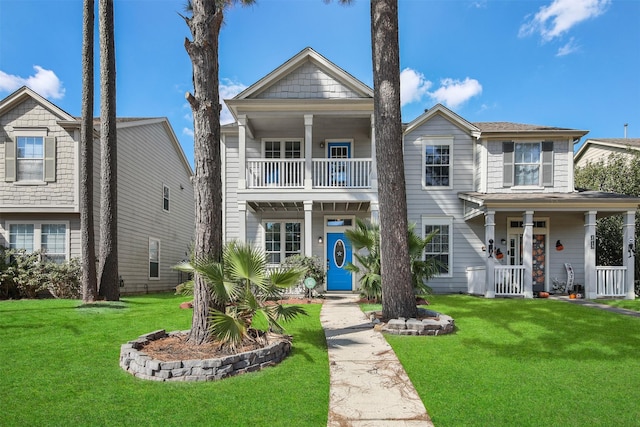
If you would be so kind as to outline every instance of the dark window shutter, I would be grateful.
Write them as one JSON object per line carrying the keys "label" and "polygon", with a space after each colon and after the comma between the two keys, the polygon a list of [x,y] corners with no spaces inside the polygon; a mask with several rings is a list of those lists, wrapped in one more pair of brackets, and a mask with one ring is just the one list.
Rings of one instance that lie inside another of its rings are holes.
{"label": "dark window shutter", "polygon": [[55,182],[56,178],[56,141],[55,137],[44,137],[44,182]]}
{"label": "dark window shutter", "polygon": [[546,187],[547,186],[554,186],[554,174],[553,159],[554,155],[553,148],[553,141],[542,141],[542,185]]}
{"label": "dark window shutter", "polygon": [[514,184],[514,142],[509,141],[507,142],[503,142],[503,187],[512,187]]}
{"label": "dark window shutter", "polygon": [[4,146],[5,168],[5,173],[4,180],[7,182],[12,182],[16,181],[16,144],[14,140],[6,139]]}

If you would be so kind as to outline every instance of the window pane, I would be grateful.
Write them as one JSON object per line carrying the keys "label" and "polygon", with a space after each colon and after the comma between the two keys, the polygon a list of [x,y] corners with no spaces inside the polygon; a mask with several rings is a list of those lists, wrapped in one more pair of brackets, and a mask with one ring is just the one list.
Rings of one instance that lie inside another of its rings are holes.
{"label": "window pane", "polygon": [[163,186],[163,209],[166,211],[170,210],[169,209],[169,187],[165,186]]}
{"label": "window pane", "polygon": [[41,229],[41,248],[45,253],[44,257],[48,260],[59,263],[66,261],[66,225],[62,224],[42,224]]}
{"label": "window pane", "polygon": [[432,224],[424,226],[425,236],[426,236],[435,231],[437,231],[425,248],[425,259],[436,259],[441,265],[438,266],[440,274],[447,274],[449,270],[449,253],[450,249],[449,234],[449,225],[443,224]]}
{"label": "window pane", "polygon": [[10,224],[10,236],[9,247],[12,249],[23,249],[29,252],[33,252],[34,248],[34,224]]}
{"label": "window pane", "polygon": [[539,177],[541,157],[541,145],[538,143],[515,143],[515,162],[514,169],[515,185],[539,185],[540,175]]}
{"label": "window pane", "polygon": [[424,147],[425,151],[425,186],[449,186],[450,184],[449,178],[450,174],[450,145],[427,145]]}
{"label": "window pane", "polygon": [[151,239],[149,242],[149,278],[159,278],[159,259],[160,241]]}

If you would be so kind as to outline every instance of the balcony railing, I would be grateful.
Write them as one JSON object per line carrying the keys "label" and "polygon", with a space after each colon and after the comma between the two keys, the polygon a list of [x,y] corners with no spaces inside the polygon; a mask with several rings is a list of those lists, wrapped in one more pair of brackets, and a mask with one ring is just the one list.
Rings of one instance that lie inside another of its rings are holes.
{"label": "balcony railing", "polygon": [[[372,163],[371,159],[312,159],[312,186],[319,189],[334,188],[371,188],[371,181]],[[247,188],[305,188],[305,159],[253,159],[247,161]]]}
{"label": "balcony railing", "polygon": [[624,297],[626,294],[626,288],[625,284],[626,280],[626,267],[622,266],[596,266],[597,288],[597,297]]}
{"label": "balcony railing", "polygon": [[495,287],[495,296],[507,296],[524,295],[524,274],[525,270],[523,265],[502,265],[498,266],[496,265],[494,269]]}

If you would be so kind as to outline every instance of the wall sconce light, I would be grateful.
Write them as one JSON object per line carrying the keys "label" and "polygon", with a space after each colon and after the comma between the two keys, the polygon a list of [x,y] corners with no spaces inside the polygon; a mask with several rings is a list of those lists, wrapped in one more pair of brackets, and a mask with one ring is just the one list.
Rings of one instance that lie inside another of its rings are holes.
{"label": "wall sconce light", "polygon": [[184,187],[181,183],[179,187],[181,189],[179,190],[184,190]]}
{"label": "wall sconce light", "polygon": [[506,245],[507,243],[506,239],[502,238],[504,239],[501,239],[501,243],[502,245]]}
{"label": "wall sconce light", "polygon": [[634,240],[632,239],[629,240],[628,248],[629,254],[629,258],[633,257],[631,256],[636,254],[635,253]]}
{"label": "wall sconce light", "polygon": [[321,147],[319,148],[324,148],[325,146],[325,145],[324,141],[321,141],[319,145]]}
{"label": "wall sconce light", "polygon": [[488,257],[491,258],[492,258],[493,255],[494,241],[493,239],[490,239],[488,243]]}
{"label": "wall sconce light", "polygon": [[561,251],[565,248],[564,247],[560,240],[557,240],[556,244],[555,246],[557,251]]}
{"label": "wall sconce light", "polygon": [[503,259],[504,255],[498,247],[495,252],[496,258],[496,259],[500,260]]}
{"label": "wall sconce light", "polygon": [[321,236],[318,237],[318,242],[319,244],[323,244],[323,237]]}

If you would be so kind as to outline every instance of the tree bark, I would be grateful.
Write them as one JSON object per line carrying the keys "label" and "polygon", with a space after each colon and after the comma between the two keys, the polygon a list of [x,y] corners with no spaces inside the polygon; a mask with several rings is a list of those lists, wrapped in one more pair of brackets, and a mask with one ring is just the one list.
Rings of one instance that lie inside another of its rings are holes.
{"label": "tree bark", "polygon": [[417,316],[417,308],[412,285],[407,228],[408,224],[405,181],[402,146],[402,129],[400,103],[400,75],[398,29],[398,0],[371,0],[372,53],[374,86],[374,122],[379,187],[381,254],[381,277],[383,314],[384,318],[413,317]]}
{"label": "tree bark", "polygon": [[[186,97],[193,111],[194,123],[194,152],[195,174],[193,179],[195,200],[195,230],[194,255],[196,259],[210,257],[221,262],[223,241],[222,236],[222,197],[220,137],[220,120],[218,50],[219,33],[223,18],[223,6],[216,7],[217,2],[206,0],[192,0],[192,18],[184,18],[190,29],[193,41],[185,39],[185,48],[192,62],[194,94],[187,93]],[[192,344],[200,345],[210,340],[209,323],[210,308],[225,309],[214,305],[210,291],[203,278],[196,274],[195,278],[192,325],[188,340]]]}
{"label": "tree bark", "polygon": [[100,280],[100,295],[109,301],[119,301],[119,283],[117,233],[117,146],[116,123],[116,76],[114,31],[113,0],[99,0],[100,55],[101,105],[101,133],[100,137],[101,145],[101,210],[100,225],[101,229],[99,274]]}
{"label": "tree bark", "polygon": [[81,238],[82,295],[83,303],[90,303],[95,301],[97,297],[97,281],[93,201],[94,196],[93,187],[93,149],[94,135],[93,118],[94,82],[94,0],[83,0],[83,38],[82,61],[82,111],[80,153],[80,204]]}

